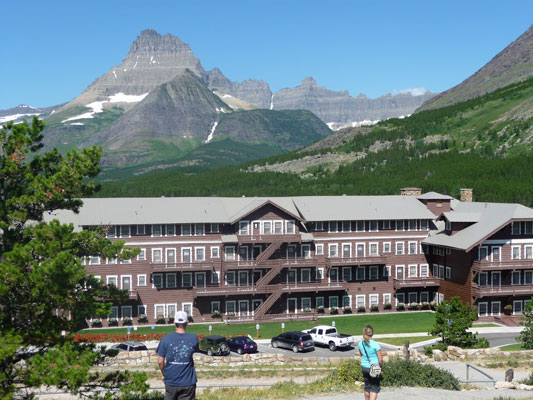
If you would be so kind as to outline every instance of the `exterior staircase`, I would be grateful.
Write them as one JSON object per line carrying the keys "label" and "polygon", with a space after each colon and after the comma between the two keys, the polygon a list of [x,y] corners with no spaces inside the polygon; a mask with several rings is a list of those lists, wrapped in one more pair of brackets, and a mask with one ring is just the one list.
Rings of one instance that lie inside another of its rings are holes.
{"label": "exterior staircase", "polygon": [[277,263],[262,276],[256,283],[256,289],[263,288],[270,283],[271,280],[281,271],[282,267],[281,263]]}
{"label": "exterior staircase", "polygon": [[262,318],[274,303],[278,300],[282,293],[282,291],[281,287],[279,287],[274,290],[274,292],[255,310],[254,314],[255,320],[262,319]]}
{"label": "exterior staircase", "polygon": [[259,263],[264,262],[270,258],[274,253],[277,249],[278,250],[283,242],[282,240],[276,240],[271,243],[266,248],[255,260],[256,263]]}

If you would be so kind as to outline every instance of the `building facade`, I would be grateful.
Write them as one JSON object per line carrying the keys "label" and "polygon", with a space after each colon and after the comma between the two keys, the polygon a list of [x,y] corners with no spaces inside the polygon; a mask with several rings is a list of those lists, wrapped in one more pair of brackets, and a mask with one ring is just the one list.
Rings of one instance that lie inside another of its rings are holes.
{"label": "building facade", "polygon": [[176,310],[184,310],[197,322],[213,321],[214,317],[232,321],[310,319],[316,317],[317,312],[336,313],[386,312],[404,308],[414,309],[458,295],[465,301],[477,305],[480,317],[505,319],[503,314],[519,315],[526,300],[533,296],[533,210],[517,204],[473,203],[471,193],[462,201],[433,192],[422,194],[419,188],[405,188],[400,196],[320,196],[268,198],[141,198],[85,199],[79,214],[60,212],[49,217],[73,223],[78,230],[104,226],[109,240],[124,240],[126,245],[140,248],[140,254],[133,260],[107,259],[95,256],[85,260],[88,273],[129,292],[129,301],[113,306],[111,318],[135,320],[144,314],[150,323],[172,318]]}

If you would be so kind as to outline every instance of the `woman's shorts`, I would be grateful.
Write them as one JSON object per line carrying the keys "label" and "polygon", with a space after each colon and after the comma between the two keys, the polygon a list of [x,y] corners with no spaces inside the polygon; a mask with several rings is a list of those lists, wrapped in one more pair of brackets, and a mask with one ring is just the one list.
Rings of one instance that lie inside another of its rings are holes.
{"label": "woman's shorts", "polygon": [[380,391],[380,386],[381,374],[380,376],[375,378],[371,377],[370,376],[369,371],[370,373],[370,368],[362,367],[362,371],[364,379],[364,391],[369,392],[375,393],[379,393]]}

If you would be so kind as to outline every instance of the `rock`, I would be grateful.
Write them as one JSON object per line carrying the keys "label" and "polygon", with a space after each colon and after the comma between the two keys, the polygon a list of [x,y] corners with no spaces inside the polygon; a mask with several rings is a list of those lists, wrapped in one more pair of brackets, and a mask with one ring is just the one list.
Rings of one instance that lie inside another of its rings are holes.
{"label": "rock", "polygon": [[505,390],[512,389],[516,389],[515,383],[511,382],[498,381],[497,383],[496,381],[494,388],[498,390]]}
{"label": "rock", "polygon": [[436,361],[444,361],[444,357],[445,357],[444,353],[441,350],[435,349],[433,351],[433,360]]}

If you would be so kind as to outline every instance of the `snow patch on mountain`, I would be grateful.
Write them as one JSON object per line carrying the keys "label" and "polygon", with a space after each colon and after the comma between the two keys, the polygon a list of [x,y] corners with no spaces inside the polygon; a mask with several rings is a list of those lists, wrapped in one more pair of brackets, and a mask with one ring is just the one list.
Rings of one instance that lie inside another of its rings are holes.
{"label": "snow patch on mountain", "polygon": [[219,122],[215,121],[210,133],[207,138],[205,142],[205,143],[209,143],[212,140],[213,136],[213,135],[218,124],[218,123]]}
{"label": "snow patch on mountain", "polygon": [[20,114],[15,114],[2,117],[0,117],[0,123],[5,123],[9,121],[15,121],[23,117],[27,116],[31,116],[40,115],[40,113],[18,113]]}

